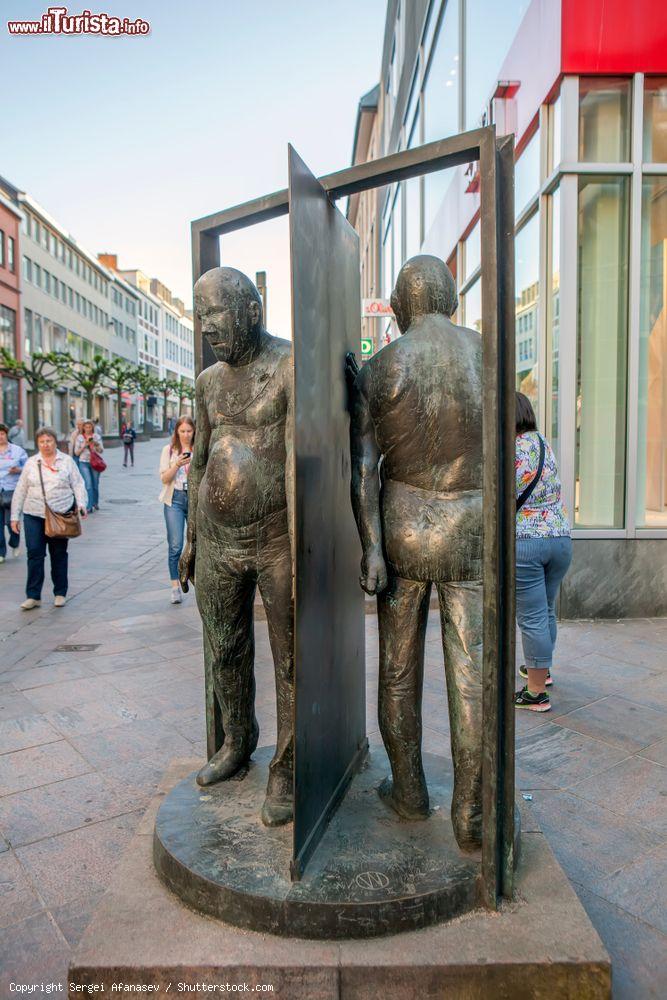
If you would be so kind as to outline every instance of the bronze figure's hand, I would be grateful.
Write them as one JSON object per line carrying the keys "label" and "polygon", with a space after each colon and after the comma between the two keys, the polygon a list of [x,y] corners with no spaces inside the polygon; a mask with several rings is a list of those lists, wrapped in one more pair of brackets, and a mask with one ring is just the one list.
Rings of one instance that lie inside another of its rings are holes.
{"label": "bronze figure's hand", "polygon": [[354,352],[348,352],[345,357],[345,374],[347,385],[350,390],[354,388],[357,376],[359,374],[360,368],[356,359]]}
{"label": "bronze figure's hand", "polygon": [[386,565],[383,556],[381,552],[373,551],[362,556],[360,584],[362,588],[367,594],[372,595],[378,594],[385,590],[388,582]]}
{"label": "bronze figure's hand", "polygon": [[189,582],[195,583],[195,543],[187,541],[179,561],[179,579],[182,589],[186,594],[189,590]]}

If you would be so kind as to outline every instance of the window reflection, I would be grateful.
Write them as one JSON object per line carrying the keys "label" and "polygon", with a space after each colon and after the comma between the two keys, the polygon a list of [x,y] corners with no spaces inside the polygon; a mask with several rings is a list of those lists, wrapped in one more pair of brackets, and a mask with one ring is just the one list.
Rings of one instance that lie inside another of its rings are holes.
{"label": "window reflection", "polygon": [[[424,88],[424,142],[436,141],[458,132],[459,80],[459,54],[458,3],[454,0],[449,0],[439,30],[432,59]],[[425,199],[425,222],[424,231],[427,236],[454,175],[454,170],[440,171],[425,175],[424,179]]]}
{"label": "window reflection", "polygon": [[643,162],[667,162],[667,77],[657,78],[646,77],[644,83],[644,117]]}
{"label": "window reflection", "polygon": [[628,181],[623,177],[581,176],[579,181],[577,378],[576,387],[575,522],[580,527],[624,527],[626,397],[627,385]]}
{"label": "window reflection", "polygon": [[547,305],[548,312],[547,319],[550,340],[551,370],[551,389],[549,403],[549,416],[547,425],[550,429],[550,436],[552,447],[556,456],[560,458],[559,443],[559,350],[560,328],[560,187],[552,195],[550,209],[549,294]]}
{"label": "window reflection", "polygon": [[667,527],[667,176],[644,179],[642,197],[640,332],[637,495],[637,525],[649,527]]}
{"label": "window reflection", "polygon": [[626,79],[581,77],[579,83],[579,160],[590,162],[627,162],[630,158],[630,81]]}
{"label": "window reflection", "polygon": [[[504,0],[503,4],[496,0],[467,0],[465,28],[466,34],[466,66],[465,129],[476,127],[497,83],[499,70],[512,43],[522,19],[529,6],[529,0]],[[449,6],[456,6],[455,0],[449,0]]]}
{"label": "window reflection", "polygon": [[540,185],[540,134],[538,130],[525,147],[515,165],[515,218],[519,217],[533,198],[537,195]]}
{"label": "window reflection", "polygon": [[538,403],[538,311],[539,289],[539,217],[536,213],[515,237],[515,286],[516,290],[515,309],[515,345],[516,388],[528,397],[537,411]]}
{"label": "window reflection", "polygon": [[463,325],[476,331],[481,333],[482,325],[481,284],[481,279],[477,279],[463,297]]}
{"label": "window reflection", "polygon": [[479,219],[464,242],[464,248],[463,257],[464,263],[463,272],[463,282],[467,281],[479,267],[481,263],[481,227]]}

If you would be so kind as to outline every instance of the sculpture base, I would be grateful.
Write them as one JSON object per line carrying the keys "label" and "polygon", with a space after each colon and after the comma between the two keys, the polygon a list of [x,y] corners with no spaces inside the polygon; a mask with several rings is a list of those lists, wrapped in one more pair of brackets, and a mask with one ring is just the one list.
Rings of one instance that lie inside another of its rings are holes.
{"label": "sculpture base", "polygon": [[246,778],[201,789],[191,775],[173,788],[159,810],[155,827],[154,860],[160,879],[188,905],[236,926],[291,937],[334,939],[368,937],[422,928],[466,912],[479,904],[480,855],[460,852],[454,837],[450,815],[453,764],[446,758],[425,753],[424,763],[433,812],[426,821],[402,821],[379,797],[376,789],[390,771],[384,748],[375,746],[358,772],[299,883],[290,881],[292,826],[267,830],[259,820],[272,748],[257,750]]}
{"label": "sculpture base", "polygon": [[[526,808],[521,858],[517,870],[517,900],[495,913],[479,909],[459,919],[402,935],[358,941],[298,941],[255,933],[208,918],[183,905],[158,879],[152,860],[153,827],[163,791],[147,811],[82,939],[72,957],[69,970],[70,997],[81,997],[81,988],[110,991],[120,983],[166,992],[194,994],[226,984],[240,992],[270,988],[273,1000],[410,1000],[427,996],[467,1000],[474,996],[548,996],[553,1000],[581,997],[604,1000],[610,996],[610,960],[570,885]],[[175,761],[161,785],[168,790],[197,765],[196,760]]]}

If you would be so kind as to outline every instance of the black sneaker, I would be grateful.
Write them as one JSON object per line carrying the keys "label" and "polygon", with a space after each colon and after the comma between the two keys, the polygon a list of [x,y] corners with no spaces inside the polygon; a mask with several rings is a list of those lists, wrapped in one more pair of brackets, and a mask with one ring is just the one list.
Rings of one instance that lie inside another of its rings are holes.
{"label": "black sneaker", "polygon": [[[519,668],[519,672],[520,676],[527,680],[528,674],[527,669],[525,665],[521,665]],[[546,686],[548,687],[553,685],[553,680],[550,673],[550,669],[547,672]]]}
{"label": "black sneaker", "polygon": [[519,691],[515,693],[514,702],[516,709],[525,709],[535,712],[548,712],[551,708],[549,695],[545,692],[537,694],[533,694],[528,690],[527,685]]}

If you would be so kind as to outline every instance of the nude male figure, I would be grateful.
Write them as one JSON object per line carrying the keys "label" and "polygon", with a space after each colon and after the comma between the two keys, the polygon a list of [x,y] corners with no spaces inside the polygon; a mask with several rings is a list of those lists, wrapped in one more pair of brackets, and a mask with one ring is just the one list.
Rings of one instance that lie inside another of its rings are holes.
{"label": "nude male figure", "polygon": [[[432,584],[436,586],[439,598],[450,718],[454,777],[452,820],[459,847],[474,850],[481,842],[482,646],[482,403],[480,334],[450,322],[458,302],[452,273],[440,259],[424,255],[410,259],[399,272],[391,302],[402,336],[377,353],[357,374],[351,400],[352,500],[363,549],[361,584],[366,593],[377,594],[380,650],[379,723],[393,774],[379,788],[382,798],[401,816],[410,820],[428,817],[429,799],[422,764],[422,693],[425,635]],[[357,365],[348,360],[348,377]]]}
{"label": "nude male figure", "polygon": [[275,670],[277,701],[277,742],[261,817],[266,826],[280,825],[293,819],[293,626],[292,569],[287,506],[291,491],[292,450],[290,420],[292,385],[291,343],[270,335],[263,327],[261,297],[251,280],[234,268],[224,267],[208,270],[195,284],[195,309],[218,362],[200,373],[196,385],[196,434],[189,480],[189,508],[187,542],[179,565],[183,589],[188,590],[188,580],[195,582],[197,600],[203,624],[206,670],[221,717],[224,740],[196,778],[200,786],[226,780],[245,768],[258,742],[259,730],[255,713],[253,606],[257,585],[264,603]]}

